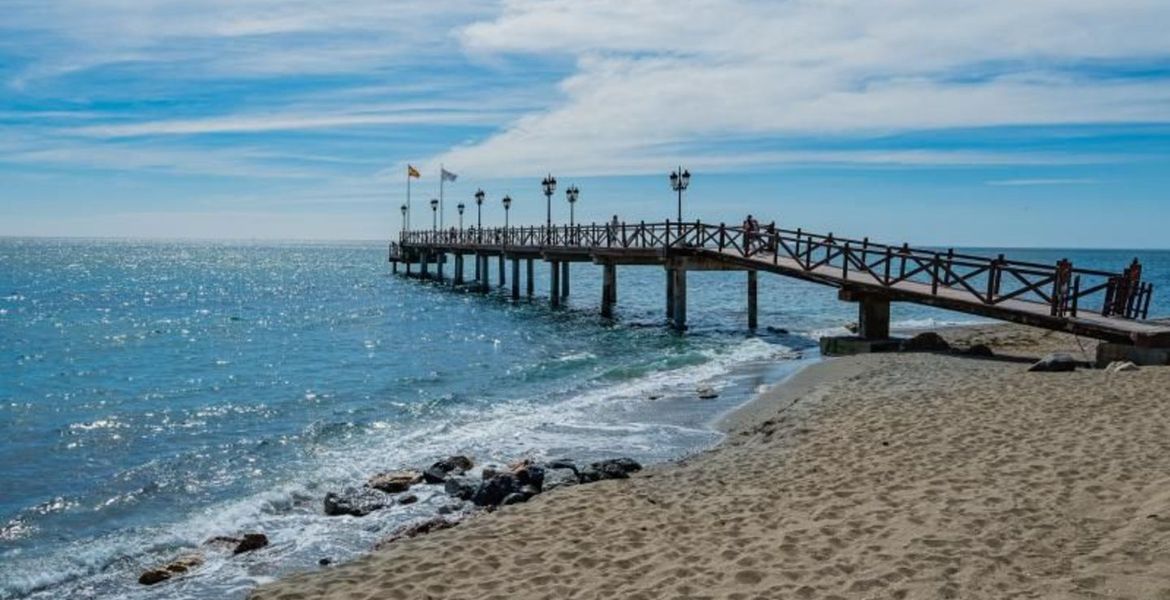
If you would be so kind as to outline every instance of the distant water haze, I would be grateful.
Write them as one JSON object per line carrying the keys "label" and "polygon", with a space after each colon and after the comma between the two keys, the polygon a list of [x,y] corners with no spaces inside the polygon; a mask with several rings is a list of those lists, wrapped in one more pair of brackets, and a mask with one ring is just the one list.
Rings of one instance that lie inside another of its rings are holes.
{"label": "distant water haze", "polygon": [[[665,296],[662,268],[620,267],[617,318],[612,324],[599,318],[600,268],[575,263],[567,309],[547,308],[548,267],[538,264],[535,301],[512,304],[503,294],[477,295],[391,275],[381,243],[231,243],[0,239],[0,555],[0,598],[242,598],[252,585],[288,572],[358,555],[405,520],[431,514],[444,502],[440,492],[422,493],[418,505],[387,510],[362,519],[324,517],[319,510],[324,492],[359,483],[378,470],[423,465],[443,455],[462,451],[482,462],[505,462],[519,456],[593,458],[627,455],[646,462],[669,460],[718,443],[712,420],[815,357],[815,338],[856,320],[855,306],[839,302],[833,289],[767,275],[760,276],[760,334],[747,333],[743,273],[696,273],[689,277],[689,333],[681,337],[662,328]],[[263,552],[240,560],[215,559],[190,576],[152,589],[135,583],[138,571],[217,535],[263,530],[274,543]],[[1067,257],[1080,267],[1119,270],[1138,255],[1156,289],[1151,315],[1170,316],[1170,251],[1001,250],[1013,258],[1048,263]],[[977,321],[964,315],[899,304],[893,317],[902,327],[927,327]],[[694,389],[708,384],[720,389],[716,401],[697,401]]]}

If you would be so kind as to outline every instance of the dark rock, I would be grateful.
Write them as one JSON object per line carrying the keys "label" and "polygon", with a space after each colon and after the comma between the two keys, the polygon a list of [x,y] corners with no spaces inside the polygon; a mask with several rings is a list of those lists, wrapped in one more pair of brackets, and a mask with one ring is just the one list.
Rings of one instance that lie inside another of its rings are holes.
{"label": "dark rock", "polygon": [[631,458],[617,458],[593,463],[587,468],[579,471],[579,479],[581,483],[588,483],[608,479],[623,479],[628,478],[628,474],[641,470],[642,466]]}
{"label": "dark rock", "polygon": [[438,514],[444,515],[454,513],[460,511],[462,508],[462,506],[458,504],[448,504],[440,507],[438,510]]}
{"label": "dark rock", "polygon": [[924,332],[916,335],[909,339],[902,342],[901,349],[904,352],[945,352],[951,349],[950,344],[938,334],[933,332]]}
{"label": "dark rock", "polygon": [[168,580],[177,575],[185,573],[203,564],[203,560],[202,556],[196,555],[188,555],[176,559],[168,564],[145,571],[139,577],[138,582],[143,585],[153,585]]}
{"label": "dark rock", "polygon": [[418,497],[413,494],[408,494],[403,496],[398,499],[398,504],[403,505],[408,505],[416,503],[418,501]]}
{"label": "dark rock", "polygon": [[578,470],[574,469],[548,469],[546,472],[543,487],[543,491],[550,491],[557,488],[578,484],[579,480]]}
{"label": "dark rock", "polygon": [[509,505],[523,503],[530,499],[529,495],[523,493],[518,492],[509,494],[502,500],[501,505]]}
{"label": "dark rock", "polygon": [[483,480],[489,480],[501,473],[507,472],[507,468],[494,464],[484,465],[481,471],[481,476]]}
{"label": "dark rock", "polygon": [[234,548],[242,541],[239,538],[227,536],[215,536],[204,542],[204,545],[209,545]]}
{"label": "dark rock", "polygon": [[386,493],[398,493],[406,491],[413,485],[422,481],[424,476],[420,472],[413,470],[399,470],[376,475],[369,480],[367,484],[370,487]]}
{"label": "dark rock", "polygon": [[436,462],[423,472],[423,476],[426,483],[431,484],[439,484],[444,483],[450,473],[455,472],[461,473],[471,470],[475,464],[469,457],[457,455]]}
{"label": "dark rock", "polygon": [[767,326],[766,329],[767,332],[780,335],[787,335],[790,333],[789,330],[783,328],[772,326]]}
{"label": "dark rock", "polygon": [[515,477],[507,473],[501,473],[491,479],[481,483],[471,498],[472,502],[478,506],[498,506],[509,494],[519,491],[519,486]]}
{"label": "dark rock", "polygon": [[533,464],[528,464],[514,471],[513,475],[516,479],[517,483],[522,486],[532,486],[538,494],[542,490],[545,477],[545,470],[540,466]]}
{"label": "dark rock", "polygon": [[157,568],[143,572],[139,577],[138,582],[143,585],[153,585],[169,579],[173,576],[173,573],[163,568]]}
{"label": "dark rock", "polygon": [[548,469],[568,469],[575,473],[579,470],[576,465],[571,459],[558,459],[547,462],[544,466]]}
{"label": "dark rock", "polygon": [[436,517],[428,520],[412,524],[406,525],[398,529],[387,538],[376,544],[375,549],[379,549],[398,540],[411,538],[458,525],[459,520],[448,520],[441,517]]}
{"label": "dark rock", "polygon": [[452,476],[447,479],[445,483],[445,490],[447,494],[462,500],[470,500],[475,494],[479,484],[472,477],[462,476]]}
{"label": "dark rock", "polygon": [[697,389],[697,394],[700,399],[712,399],[717,398],[719,394],[713,387],[707,386],[702,386]]}
{"label": "dark rock", "polygon": [[263,533],[248,533],[243,536],[232,553],[237,555],[242,553],[249,552],[265,547],[269,544],[268,538]]}
{"label": "dark rock", "polygon": [[375,511],[386,507],[389,503],[389,498],[383,493],[369,489],[356,490],[352,488],[348,488],[341,493],[327,493],[324,499],[324,511],[326,515],[332,516],[349,515],[359,517],[365,516]]}
{"label": "dark rock", "polygon": [[332,563],[332,559],[328,558],[321,558],[318,562],[319,567],[320,566],[328,566]]}
{"label": "dark rock", "polygon": [[1031,372],[1070,372],[1075,370],[1079,363],[1070,355],[1066,353],[1052,353],[1047,355],[1028,369]]}
{"label": "dark rock", "polygon": [[968,356],[986,358],[994,357],[994,353],[990,347],[985,344],[975,344],[962,351],[962,354]]}
{"label": "dark rock", "polygon": [[860,329],[860,324],[856,322],[852,322],[845,325],[844,328],[849,332],[853,334],[857,334]]}

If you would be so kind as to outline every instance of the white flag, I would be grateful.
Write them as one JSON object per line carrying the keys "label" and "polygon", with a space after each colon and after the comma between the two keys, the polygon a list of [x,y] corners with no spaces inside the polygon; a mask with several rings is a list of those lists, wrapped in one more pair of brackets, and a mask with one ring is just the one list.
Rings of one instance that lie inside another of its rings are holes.
{"label": "white flag", "polygon": [[457,180],[457,175],[441,167],[441,177],[443,181],[449,181],[453,182]]}

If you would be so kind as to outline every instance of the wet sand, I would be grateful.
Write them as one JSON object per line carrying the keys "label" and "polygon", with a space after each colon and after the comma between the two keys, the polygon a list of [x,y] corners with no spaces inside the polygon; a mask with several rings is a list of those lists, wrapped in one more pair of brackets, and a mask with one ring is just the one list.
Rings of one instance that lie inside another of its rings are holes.
{"label": "wet sand", "polygon": [[283,579],[253,592],[255,600],[421,598],[770,598],[1097,598],[1170,599],[1170,368],[1146,368],[1136,372],[1027,373],[1027,359],[1057,348],[1091,356],[1091,345],[1067,336],[996,325],[943,332],[955,343],[988,343],[1007,359],[983,359],[931,354],[876,355],[829,360],[810,367],[722,421],[729,438],[716,449],[681,462],[649,469],[632,478],[556,490],[443,531],[393,543],[355,562]]}

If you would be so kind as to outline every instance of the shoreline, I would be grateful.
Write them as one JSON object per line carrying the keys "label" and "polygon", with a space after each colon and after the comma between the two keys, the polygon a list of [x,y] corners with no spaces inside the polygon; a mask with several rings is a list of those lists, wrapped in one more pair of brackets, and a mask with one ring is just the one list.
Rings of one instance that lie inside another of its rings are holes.
{"label": "shoreline", "polygon": [[952,341],[999,340],[1002,360],[930,354],[873,355],[820,360],[718,420],[728,437],[713,449],[618,480],[565,488],[428,535],[397,541],[352,562],[281,579],[252,591],[254,600],[309,598],[563,598],[752,597],[840,598],[1170,597],[1170,466],[1170,411],[1160,410],[1170,388],[1170,370],[1152,368],[1133,373],[1028,373],[1020,357],[1076,345],[1068,337],[993,325],[943,331]]}

